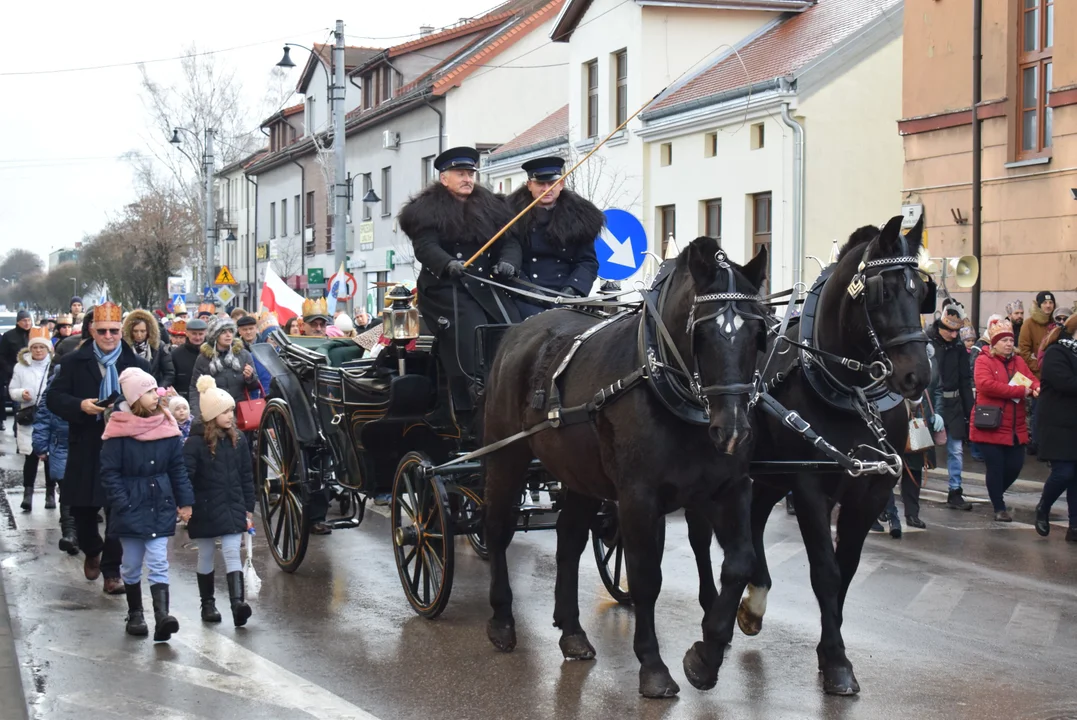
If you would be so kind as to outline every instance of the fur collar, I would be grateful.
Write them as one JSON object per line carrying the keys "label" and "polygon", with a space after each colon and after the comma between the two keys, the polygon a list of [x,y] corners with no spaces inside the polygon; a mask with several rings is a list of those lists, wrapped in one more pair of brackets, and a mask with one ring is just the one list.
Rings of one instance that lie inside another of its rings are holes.
{"label": "fur collar", "polygon": [[512,214],[503,196],[496,195],[477,183],[472,193],[465,201],[460,201],[437,181],[410,199],[398,216],[399,226],[410,239],[415,240],[421,233],[433,231],[439,236],[439,240],[483,244],[496,233],[512,218]]}
{"label": "fur collar", "polygon": [[[215,350],[215,348],[208,343],[203,343],[201,346],[200,351],[202,355],[211,360],[219,354]],[[241,339],[238,338],[233,341],[231,348],[231,355],[238,356],[240,352],[244,349],[243,343]]]}
{"label": "fur collar", "polygon": [[160,342],[160,334],[158,322],[156,317],[148,311],[141,309],[137,309],[130,312],[123,322],[122,329],[122,338],[133,348],[135,344],[132,337],[132,329],[135,324],[140,321],[145,322],[147,329],[147,339],[150,349],[155,351],[159,348]]}
{"label": "fur collar", "polygon": [[[29,346],[20,350],[17,354],[17,359],[18,363],[28,367],[33,367],[35,362],[32,359]],[[44,364],[46,366],[52,362],[53,353],[51,352],[41,361],[37,361],[38,365]]]}
{"label": "fur collar", "polygon": [[1029,320],[1039,325],[1046,326],[1052,323],[1053,321],[1042,309],[1036,306],[1033,306],[1030,313]]}
{"label": "fur collar", "polygon": [[[589,201],[568,189],[562,189],[546,229],[547,237],[559,243],[565,247],[583,245],[594,242],[605,223],[605,214]],[[508,197],[514,214],[520,212],[532,202],[533,198],[527,186],[523,185]],[[529,230],[533,225],[537,214],[541,212],[537,206],[522,221]]]}

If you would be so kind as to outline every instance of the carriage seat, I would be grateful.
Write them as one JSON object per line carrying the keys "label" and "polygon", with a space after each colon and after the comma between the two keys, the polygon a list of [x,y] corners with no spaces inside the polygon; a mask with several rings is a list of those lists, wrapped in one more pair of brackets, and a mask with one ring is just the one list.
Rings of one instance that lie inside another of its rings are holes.
{"label": "carriage seat", "polygon": [[328,357],[329,367],[340,367],[363,357],[366,350],[350,338],[334,338],[316,347],[316,351]]}

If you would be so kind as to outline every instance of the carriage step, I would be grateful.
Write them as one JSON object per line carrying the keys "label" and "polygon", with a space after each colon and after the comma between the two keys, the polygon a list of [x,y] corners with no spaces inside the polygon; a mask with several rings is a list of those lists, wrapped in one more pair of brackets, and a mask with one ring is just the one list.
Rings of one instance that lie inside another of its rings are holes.
{"label": "carriage step", "polygon": [[532,504],[524,504],[517,507],[517,512],[521,514],[540,514],[557,512],[557,509],[551,504]]}
{"label": "carriage step", "polygon": [[356,518],[341,518],[339,519],[323,521],[325,525],[335,530],[338,529],[349,529],[358,527],[360,523]]}

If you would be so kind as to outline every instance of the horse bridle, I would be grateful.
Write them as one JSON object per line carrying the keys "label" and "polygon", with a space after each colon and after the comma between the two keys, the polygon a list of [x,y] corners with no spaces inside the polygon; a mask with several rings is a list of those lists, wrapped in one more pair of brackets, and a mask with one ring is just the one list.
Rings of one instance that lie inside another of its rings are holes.
{"label": "horse bridle", "polygon": [[[714,256],[719,270],[725,270],[728,290],[724,292],[696,295],[693,299],[686,325],[689,342],[689,352],[695,366],[694,372],[689,370],[666,329],[657,308],[650,307],[657,328],[687,381],[691,393],[710,415],[709,395],[749,395],[748,406],[750,410],[756,404],[761,388],[761,377],[757,369],[752,382],[723,384],[704,386],[699,371],[699,362],[696,355],[694,339],[697,326],[711,320],[718,320],[720,335],[732,343],[744,320],[756,319],[766,324],[765,318],[740,307],[740,303],[759,303],[760,296],[736,291],[736,277],[724,251],[719,249]],[[715,311],[696,317],[696,307],[713,303],[724,303]]]}

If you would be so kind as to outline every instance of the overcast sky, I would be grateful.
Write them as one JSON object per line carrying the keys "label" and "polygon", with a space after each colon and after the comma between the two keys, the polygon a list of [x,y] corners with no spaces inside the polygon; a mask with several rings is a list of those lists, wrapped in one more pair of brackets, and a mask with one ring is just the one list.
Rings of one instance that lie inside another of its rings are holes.
{"label": "overcast sky", "polygon": [[[195,42],[202,51],[254,45],[217,54],[219,63],[236,68],[257,123],[257,105],[285,40],[307,45],[327,41],[335,19],[343,19],[349,45],[386,46],[409,39],[389,36],[417,35],[420,24],[443,26],[496,6],[497,0],[400,0],[396,2],[307,0],[252,3],[199,0],[169,3],[122,0],[95,2],[56,1],[5,3],[0,88],[6,106],[0,117],[0,256],[17,247],[33,249],[46,260],[49,251],[68,246],[97,231],[135,196],[130,167],[119,155],[146,147],[147,123],[139,92],[139,69],[135,66],[52,74],[11,75],[17,73],[135,62],[177,56]],[[166,84],[177,79],[179,61],[148,64],[152,76]],[[293,51],[295,80],[306,58],[306,52]]]}

